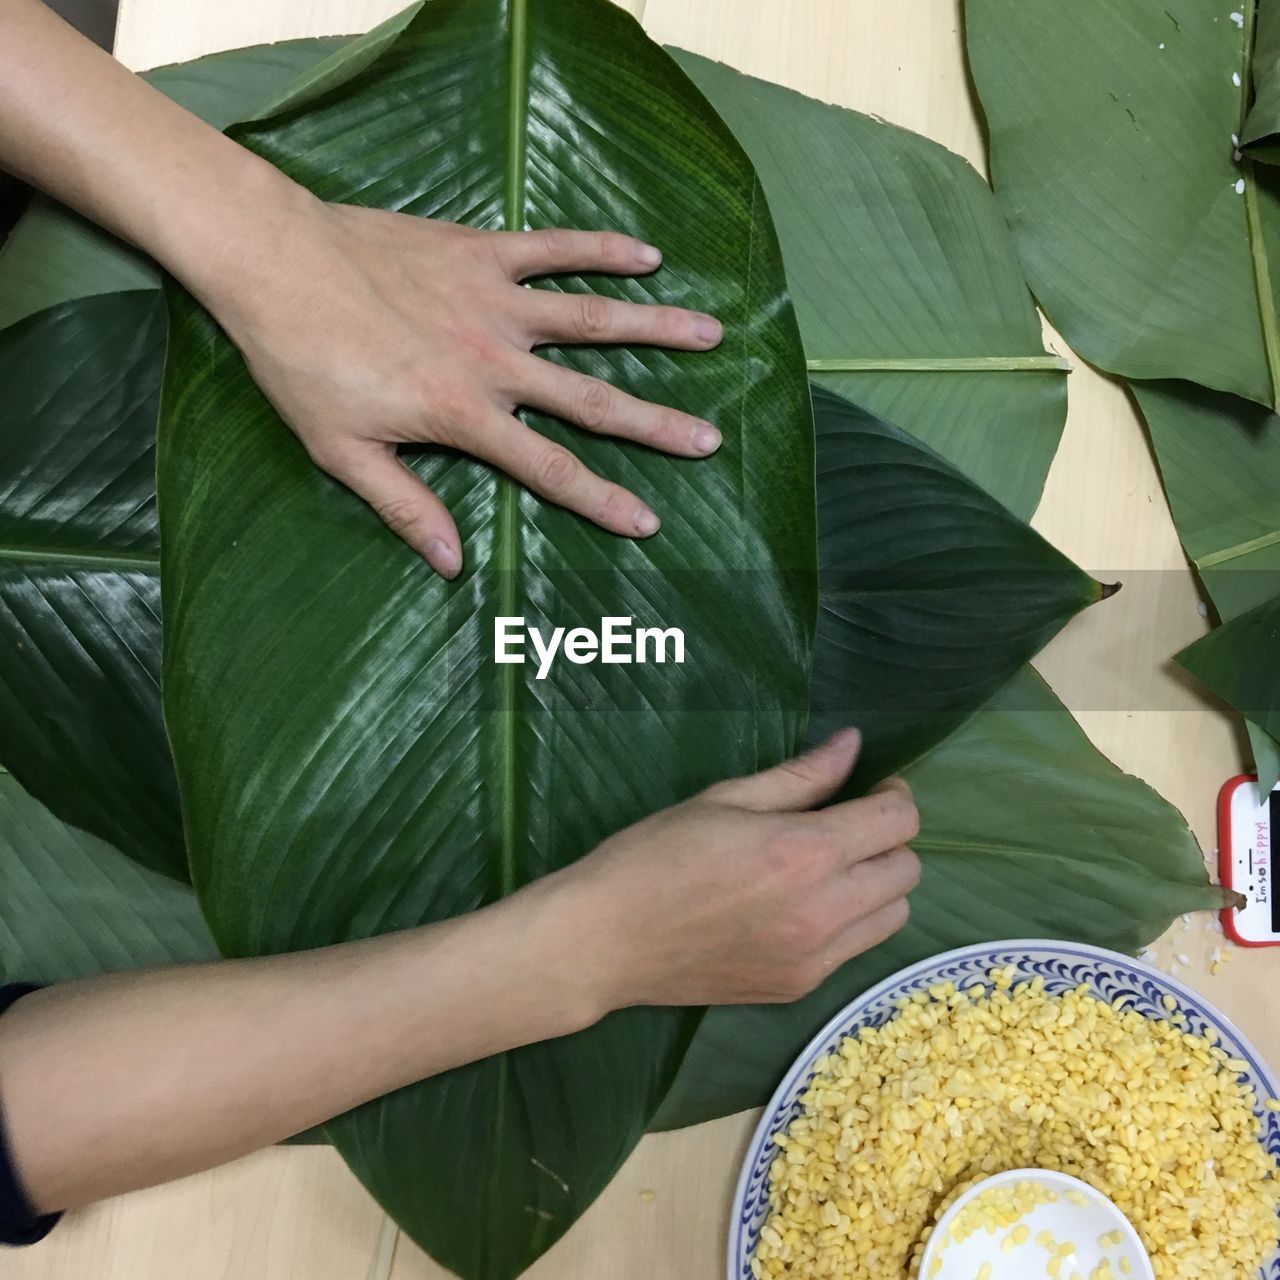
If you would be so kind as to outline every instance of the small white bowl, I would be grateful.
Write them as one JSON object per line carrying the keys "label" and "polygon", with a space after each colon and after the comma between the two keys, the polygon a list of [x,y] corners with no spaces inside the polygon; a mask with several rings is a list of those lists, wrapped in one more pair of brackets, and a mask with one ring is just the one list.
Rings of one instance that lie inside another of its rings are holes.
{"label": "small white bowl", "polygon": [[[1280,1114],[1265,1110],[1265,1100],[1280,1095],[1276,1077],[1236,1027],[1194,991],[1156,968],[1125,955],[1082,944],[1032,939],[973,945],[950,951],[911,966],[865,992],[833,1017],[803,1051],[773,1095],[752,1138],[737,1187],[729,1233],[727,1280],[753,1280],[749,1263],[768,1215],[768,1173],[777,1149],[772,1136],[786,1131],[803,1110],[800,1099],[809,1086],[817,1059],[835,1053],[843,1039],[863,1026],[882,1026],[894,1017],[898,1000],[950,980],[959,988],[987,980],[989,970],[1012,966],[1020,979],[1042,978],[1049,993],[1060,994],[1082,985],[1109,1003],[1119,998],[1152,1020],[1182,1013],[1189,1031],[1202,1035],[1212,1027],[1225,1051],[1249,1064],[1242,1076],[1254,1089],[1265,1151],[1280,1160]],[[1280,1251],[1253,1276],[1239,1280],[1280,1280]],[[1165,1008],[1164,996],[1172,997],[1174,1010]]]}
{"label": "small white bowl", "polygon": [[[1105,1258],[1115,1277],[1129,1276],[1130,1280],[1155,1280],[1151,1261],[1132,1223],[1110,1199],[1082,1180],[1060,1172],[1040,1169],[1019,1169],[996,1174],[973,1185],[954,1202],[938,1222],[930,1236],[921,1263],[920,1276],[934,1276],[933,1258],[942,1258],[935,1280],[972,1280],[986,1265],[988,1280],[1026,1280],[1029,1267],[1036,1276],[1046,1267],[1048,1258],[1037,1238],[1046,1231],[1056,1245],[1074,1244],[1075,1250],[1062,1261],[1062,1272],[1093,1275]],[[1027,1228],[1028,1240],[1007,1252],[1001,1246],[1010,1229],[996,1234],[977,1230],[962,1240],[950,1239],[951,1224],[979,1197],[1005,1186],[1034,1183],[1055,1194],[1055,1199],[1035,1205],[1017,1225]]]}

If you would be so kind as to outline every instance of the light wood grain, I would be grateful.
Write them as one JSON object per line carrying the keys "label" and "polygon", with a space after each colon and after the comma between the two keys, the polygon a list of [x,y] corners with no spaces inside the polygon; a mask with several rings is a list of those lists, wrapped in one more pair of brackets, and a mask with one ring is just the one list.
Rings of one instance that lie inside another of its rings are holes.
{"label": "light wood grain", "polygon": [[29,1250],[5,1250],[0,1274],[10,1280],[366,1280],[387,1218],[329,1148],[276,1148],[172,1184],[120,1198],[69,1216],[45,1242]]}
{"label": "light wood grain", "polygon": [[[1068,427],[1035,524],[1087,569],[1127,581],[1120,595],[1091,611],[1048,649],[1038,663],[1101,749],[1123,767],[1147,779],[1185,813],[1205,849],[1214,849],[1213,800],[1217,786],[1240,767],[1240,741],[1230,719],[1170,671],[1170,655],[1206,628],[1139,422],[1123,390],[1076,362]],[[330,1152],[273,1151],[168,1188],[126,1198],[72,1219],[45,1245],[7,1264],[12,1280],[329,1280],[440,1280],[443,1273],[411,1244],[386,1233],[384,1219]],[[635,0],[652,35],[825,99],[868,111],[933,137],[984,169],[982,137],[967,85],[956,0],[647,0]],[[703,1278],[720,1275],[729,1196],[753,1116],[647,1139],[586,1218],[530,1274],[536,1280],[649,1280],[653,1277]],[[393,0],[122,0],[117,49],[127,64],[140,68],[261,41],[364,30],[400,7]],[[1235,1018],[1271,1060],[1280,1061],[1280,955],[1236,952],[1219,978],[1207,975],[1207,957],[1222,941],[1209,917],[1174,927],[1156,950],[1165,963],[1185,955],[1179,974]]]}

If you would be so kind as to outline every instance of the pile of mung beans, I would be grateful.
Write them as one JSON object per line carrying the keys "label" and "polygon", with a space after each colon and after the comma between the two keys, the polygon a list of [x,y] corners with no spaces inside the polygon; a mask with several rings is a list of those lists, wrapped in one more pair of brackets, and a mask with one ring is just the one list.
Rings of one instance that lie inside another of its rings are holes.
{"label": "pile of mung beans", "polygon": [[819,1062],[797,1118],[777,1142],[769,1183],[770,1212],[750,1265],[757,1280],[915,1280],[929,1231],[959,1194],[990,1174],[1018,1168],[1044,1168],[1074,1175],[1111,1198],[1132,1222],[1152,1258],[1157,1280],[1250,1280],[1276,1248],[1280,1176],[1262,1144],[1254,1094],[1239,1076],[1244,1067],[1208,1037],[1190,1034],[1175,1011],[1160,1020],[1099,999],[1084,986],[1060,995],[1047,993],[1042,980],[1018,981],[1013,969],[1002,969],[963,991],[946,982],[898,1003],[896,1015],[881,1028],[864,1027]]}

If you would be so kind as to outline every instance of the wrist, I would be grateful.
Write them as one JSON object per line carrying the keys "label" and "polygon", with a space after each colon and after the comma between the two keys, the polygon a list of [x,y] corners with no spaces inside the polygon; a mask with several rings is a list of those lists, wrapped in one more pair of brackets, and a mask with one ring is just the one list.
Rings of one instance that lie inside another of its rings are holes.
{"label": "wrist", "polygon": [[272,294],[276,277],[286,269],[299,243],[307,243],[306,229],[316,222],[324,206],[319,199],[266,161],[225,138],[216,179],[218,198],[211,202],[204,191],[198,199],[180,208],[159,238],[162,247],[154,256],[233,334],[252,323],[253,313]]}
{"label": "wrist", "polygon": [[630,988],[634,965],[629,961],[625,931],[613,925],[609,903],[596,876],[585,874],[582,863],[546,877],[530,885],[502,905],[524,910],[527,921],[522,951],[553,997],[556,1035],[569,1034],[590,1027],[615,1010],[635,1003]]}

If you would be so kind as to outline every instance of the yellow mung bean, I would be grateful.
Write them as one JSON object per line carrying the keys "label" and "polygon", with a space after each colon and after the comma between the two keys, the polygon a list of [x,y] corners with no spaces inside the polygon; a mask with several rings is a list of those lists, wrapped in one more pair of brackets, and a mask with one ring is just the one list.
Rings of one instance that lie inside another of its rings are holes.
{"label": "yellow mung bean", "polygon": [[[882,1028],[863,1028],[818,1063],[799,1117],[779,1136],[769,1182],[770,1213],[751,1266],[759,1280],[915,1280],[929,1232],[959,1194],[990,1174],[1016,1168],[1047,1168],[1076,1176],[1111,1198],[1131,1220],[1151,1255],[1157,1280],[1200,1280],[1212,1276],[1251,1277],[1276,1245],[1280,1176],[1261,1144],[1254,1095],[1214,1036],[1197,1037],[1170,1019],[1148,1019],[1135,1010],[1099,1000],[1082,987],[1058,996],[1003,969],[990,975],[990,985],[958,990],[948,982],[899,1003],[895,1017]],[[1004,1234],[1010,1225],[1007,1212],[993,1210],[983,1229]]]}

